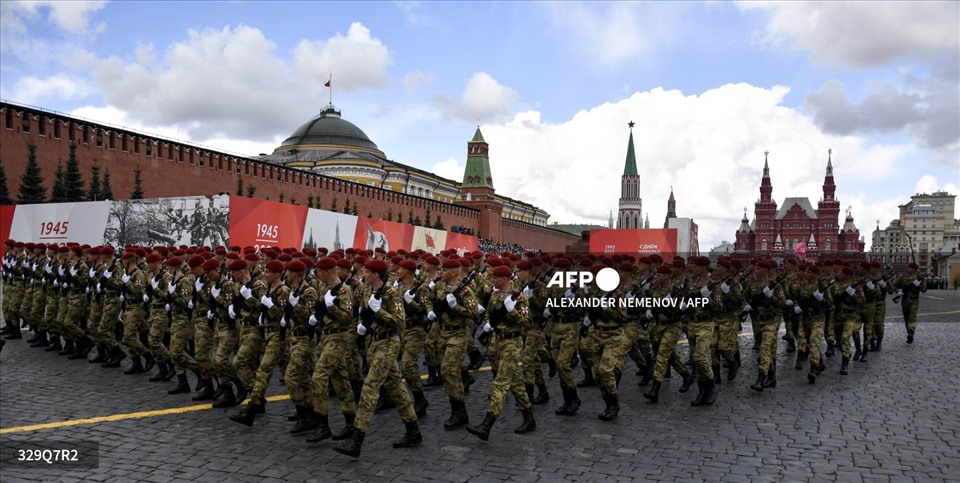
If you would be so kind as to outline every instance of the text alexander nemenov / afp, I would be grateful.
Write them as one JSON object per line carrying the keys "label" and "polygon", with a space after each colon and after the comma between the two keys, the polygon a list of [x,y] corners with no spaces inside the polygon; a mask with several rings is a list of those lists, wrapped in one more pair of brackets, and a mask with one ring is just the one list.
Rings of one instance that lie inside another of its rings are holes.
{"label": "text alexander nemenov / afp", "polygon": [[683,310],[688,307],[692,308],[705,307],[709,302],[709,298],[689,298],[655,297],[587,298],[576,298],[559,297],[547,299],[546,307],[551,308],[676,308]]}

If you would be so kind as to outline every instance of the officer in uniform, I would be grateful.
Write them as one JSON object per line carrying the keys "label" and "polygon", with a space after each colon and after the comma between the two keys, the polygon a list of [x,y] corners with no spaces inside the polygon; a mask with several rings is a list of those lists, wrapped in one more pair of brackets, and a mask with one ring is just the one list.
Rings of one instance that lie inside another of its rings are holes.
{"label": "officer in uniform", "polygon": [[168,391],[168,394],[181,394],[190,392],[190,387],[187,379],[186,370],[192,370],[200,380],[197,363],[186,351],[188,341],[193,337],[193,328],[189,318],[194,306],[193,302],[196,278],[198,274],[202,274],[203,257],[195,254],[187,262],[189,271],[182,270],[182,258],[172,258],[166,263],[171,270],[172,280],[167,289],[172,321],[171,329],[170,354],[176,374],[178,382],[176,387]]}
{"label": "officer in uniform", "polygon": [[353,439],[342,446],[334,447],[335,451],[355,458],[359,457],[362,444],[380,396],[380,386],[385,387],[387,394],[398,408],[406,429],[405,434],[401,440],[393,444],[394,448],[415,447],[423,441],[419,430],[415,410],[408,394],[397,362],[400,346],[399,332],[405,323],[403,303],[400,294],[387,286],[387,264],[381,260],[365,261],[363,273],[364,284],[361,290],[364,307],[360,313],[360,323],[356,326],[357,334],[366,338],[367,359],[369,368],[363,387],[356,417]]}
{"label": "officer in uniform", "polygon": [[148,279],[143,299],[149,310],[148,346],[156,361],[159,368],[159,373],[148,380],[154,382],[168,381],[175,376],[168,349],[164,340],[170,325],[168,295],[167,288],[173,280],[172,275],[163,269],[165,261],[160,253],[152,253],[145,258],[149,270]]}
{"label": "officer in uniform", "polygon": [[462,372],[462,363],[472,338],[468,330],[478,317],[478,303],[472,290],[461,282],[461,263],[455,259],[449,259],[442,263],[443,271],[441,282],[437,284],[432,309],[428,313],[428,320],[435,320],[439,328],[439,353],[441,360],[441,377],[451,405],[451,416],[444,424],[444,428],[448,430],[459,428],[469,423],[464,400],[464,388]]}
{"label": "officer in uniform", "polygon": [[780,320],[785,304],[785,298],[782,287],[777,286],[786,278],[782,273],[777,280],[771,280],[773,271],[777,268],[776,262],[769,260],[761,260],[756,263],[755,276],[745,289],[745,296],[747,303],[742,310],[755,320],[760,332],[754,336],[760,338],[760,362],[758,366],[758,377],[756,381],[750,388],[755,391],[760,392],[767,388],[776,388],[776,360],[778,335]]}
{"label": "officer in uniform", "polygon": [[413,276],[418,267],[413,260],[404,260],[399,263],[397,291],[402,294],[404,305],[405,320],[401,335],[401,372],[414,397],[414,406],[418,418],[425,416],[428,404],[423,392],[423,388],[418,365],[426,338],[426,334],[423,325],[432,302],[432,292],[426,282],[426,278],[418,279]]}
{"label": "officer in uniform", "polygon": [[849,362],[851,357],[851,349],[850,344],[851,338],[860,328],[859,310],[864,303],[864,295],[862,290],[853,278],[855,272],[852,267],[844,267],[841,271],[841,275],[838,283],[834,285],[833,298],[837,323],[843,324],[843,331],[839,342],[842,354],[841,375],[847,375]]}
{"label": "officer in uniform", "polygon": [[307,273],[307,262],[314,265],[310,259],[301,258],[286,263],[286,283],[290,289],[290,294],[287,300],[286,313],[282,323],[285,327],[290,343],[290,359],[284,376],[284,380],[299,417],[295,426],[290,430],[291,434],[298,434],[318,428],[320,422],[314,408],[311,380],[313,370],[315,366],[314,353],[315,344],[314,339],[315,325],[310,326],[310,318],[314,316],[314,308],[318,299],[317,290],[305,280]]}
{"label": "officer in uniform", "polygon": [[919,294],[927,292],[926,280],[918,275],[919,266],[915,263],[910,263],[908,272],[897,280],[894,286],[898,291],[896,295],[900,297],[900,301],[907,334],[907,343],[913,343],[917,325],[917,316],[919,305]]}
{"label": "officer in uniform", "polygon": [[[137,253],[132,249],[123,255],[122,261],[124,272],[121,278],[122,287],[121,292],[121,303],[124,308],[124,327],[123,340],[128,348],[133,364],[124,374],[139,374],[149,371],[155,364],[155,359],[148,349],[140,342],[139,331],[146,323],[146,313],[144,306],[148,282],[146,274],[140,269]],[[141,357],[145,357],[145,364],[141,363]]]}

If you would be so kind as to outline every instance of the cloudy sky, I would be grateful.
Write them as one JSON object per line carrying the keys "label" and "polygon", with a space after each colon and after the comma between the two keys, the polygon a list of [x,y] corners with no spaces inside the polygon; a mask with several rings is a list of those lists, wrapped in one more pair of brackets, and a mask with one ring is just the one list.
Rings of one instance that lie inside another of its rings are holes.
{"label": "cloudy sky", "polygon": [[334,104],[394,160],[460,180],[468,141],[478,123],[491,147],[491,161],[497,192],[533,203],[551,213],[551,221],[605,223],[610,210],[616,211],[628,135],[627,122],[633,120],[644,207],[653,227],[662,226],[669,190],[674,188],[679,216],[692,217],[700,226],[701,248],[732,240],[744,208],[756,202],[765,149],[769,154],[775,200],[797,195],[819,200],[828,151],[831,147],[841,206],[851,206],[859,227],[868,236],[879,218],[884,227],[913,193],[943,189],[958,195],[960,150],[960,2],[623,3],[255,2],[3,2],[0,30],[0,98],[250,155],[268,152],[325,106],[330,92],[323,85],[332,74]]}

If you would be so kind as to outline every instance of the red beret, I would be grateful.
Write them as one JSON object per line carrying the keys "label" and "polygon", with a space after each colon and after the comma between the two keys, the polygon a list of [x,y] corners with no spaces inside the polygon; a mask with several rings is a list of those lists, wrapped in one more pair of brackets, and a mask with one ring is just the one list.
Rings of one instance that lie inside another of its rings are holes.
{"label": "red beret", "polygon": [[455,259],[449,259],[445,261],[444,261],[442,265],[443,269],[455,269],[460,268],[463,266]]}
{"label": "red beret", "polygon": [[267,256],[273,258],[277,257],[277,252],[271,248],[269,248],[261,250],[261,253],[265,256]]}
{"label": "red beret", "polygon": [[827,267],[832,267],[834,264],[832,260],[826,260],[822,262],[822,266]]}
{"label": "red beret", "polygon": [[337,251],[334,252],[329,254],[330,257],[338,260],[342,258],[344,258],[343,257],[342,253],[336,252]]}
{"label": "red beret", "polygon": [[394,252],[387,252],[384,248],[380,247],[375,247],[377,248],[373,251],[376,253],[387,253],[389,257],[389,253],[396,253]]}
{"label": "red beret", "polygon": [[815,274],[819,274],[821,269],[814,265],[811,265],[807,267],[807,271],[811,272]]}
{"label": "red beret", "polygon": [[293,260],[293,258],[290,254],[286,253],[281,253],[277,258],[278,261],[284,262],[288,262]]}
{"label": "red beret", "polygon": [[396,264],[398,264],[404,260],[405,259],[401,256],[397,255],[396,256],[390,257],[390,259],[391,263]]}
{"label": "red beret", "polygon": [[204,271],[209,271],[220,268],[220,261],[211,258],[206,260],[201,266]]}
{"label": "red beret", "polygon": [[530,264],[531,262],[534,267],[539,267],[543,265],[544,263],[540,258],[536,257],[531,259],[530,260]]}
{"label": "red beret", "polygon": [[329,251],[326,247],[321,247],[316,250],[318,251],[316,252],[325,254],[329,253]]}
{"label": "red beret", "polygon": [[244,254],[255,253],[256,251],[256,249],[254,247],[250,246],[243,248],[243,252]]}
{"label": "red beret", "polygon": [[183,260],[181,258],[177,257],[173,257],[173,258],[168,259],[165,264],[170,267],[175,267],[180,266],[183,264]]}
{"label": "red beret", "polygon": [[260,256],[255,253],[249,253],[244,256],[244,260],[252,262],[260,261]]}
{"label": "red beret", "polygon": [[407,258],[413,260],[417,260],[421,258],[419,253],[415,252],[412,252],[407,254]]}
{"label": "red beret", "polygon": [[124,260],[131,259],[135,259],[137,255],[132,250],[128,250],[122,255],[122,259]]}
{"label": "red beret", "polygon": [[154,251],[162,256],[166,256],[169,252],[167,248],[162,246],[154,247]]}
{"label": "red beret", "polygon": [[479,252],[476,252],[471,255],[472,260],[473,259],[482,259],[483,255]]}
{"label": "red beret", "polygon": [[871,265],[869,261],[863,261],[859,263],[860,268],[866,269],[870,269],[871,267]]}
{"label": "red beret", "polygon": [[70,251],[70,249],[68,246],[64,245],[65,246],[60,246],[57,250],[58,253],[66,253]]}
{"label": "red beret", "polygon": [[878,261],[874,260],[870,262],[871,268],[881,268],[882,264]]}
{"label": "red beret", "polygon": [[200,256],[205,260],[209,260],[214,258],[214,254],[208,251],[204,251],[206,252],[200,252]]}
{"label": "red beret", "polygon": [[733,268],[738,269],[738,270],[742,268],[743,265],[741,261],[736,259],[734,259],[730,261],[730,262],[733,267]]}
{"label": "red beret", "polygon": [[456,253],[450,253],[446,256],[450,259],[459,259],[460,257],[460,255]]}
{"label": "red beret", "polygon": [[339,268],[350,269],[352,266],[352,262],[344,258],[341,258],[337,260],[337,265]]}
{"label": "red beret", "polygon": [[720,258],[717,263],[719,266],[723,266],[728,268],[732,268],[732,264],[730,260],[726,258]]}
{"label": "red beret", "polygon": [[628,263],[622,263],[619,268],[620,271],[629,272],[633,272],[635,268],[632,264]]}
{"label": "red beret", "polygon": [[345,251],[346,254],[355,254],[356,252],[357,251],[353,248],[347,248]]}
{"label": "red beret", "polygon": [[565,269],[569,268],[572,264],[572,262],[567,258],[559,258],[553,263],[554,267],[558,268],[559,269]]}
{"label": "red beret", "polygon": [[231,271],[237,271],[241,270],[246,269],[248,265],[245,260],[240,259],[230,262],[228,266]]}
{"label": "red beret", "polygon": [[578,260],[578,263],[582,266],[590,266],[592,263],[592,259],[591,259],[587,257],[583,257]]}
{"label": "red beret", "polygon": [[492,257],[487,260],[487,262],[488,266],[493,267],[497,267],[502,266],[505,264],[502,258],[498,257]]}
{"label": "red beret", "polygon": [[305,264],[299,260],[293,260],[286,264],[286,270],[291,272],[298,273],[302,272],[307,269]]}
{"label": "red beret", "polygon": [[602,264],[597,264],[592,266],[589,270],[595,275],[604,268],[607,268]]}
{"label": "red beret", "polygon": [[173,255],[179,257],[181,257],[187,254],[188,253],[184,250],[182,249],[178,249],[174,251],[173,250]]}
{"label": "red beret", "polygon": [[456,260],[459,262],[462,267],[470,267],[472,263],[470,259],[465,258],[461,258]]}
{"label": "red beret", "polygon": [[231,252],[227,253],[226,258],[229,260],[237,260],[241,258],[239,254],[235,252]]}
{"label": "red beret", "polygon": [[657,273],[659,274],[663,274],[670,275],[674,272],[672,270],[669,266],[665,265],[659,265],[657,269]]}
{"label": "red beret", "polygon": [[146,263],[156,263],[162,261],[162,257],[160,254],[154,253],[146,257]]}
{"label": "red beret", "polygon": [[81,246],[75,245],[71,247],[71,251],[72,251],[75,253],[80,254],[82,253],[84,249]]}
{"label": "red beret", "polygon": [[316,262],[315,267],[319,269],[332,269],[336,267],[337,263],[336,259],[329,257],[323,257]]}
{"label": "red beret", "polygon": [[615,264],[623,261],[623,257],[622,256],[618,254],[615,254],[611,256],[611,258]]}
{"label": "red beret", "polygon": [[299,258],[303,258],[305,256],[302,251],[295,250],[289,255],[295,259]]}
{"label": "red beret", "polygon": [[387,264],[383,260],[375,259],[365,261],[364,268],[374,273],[382,273],[388,270]]}
{"label": "red beret", "polygon": [[695,257],[694,262],[697,266],[706,267],[708,267],[711,263],[709,258],[704,256],[698,256],[700,257]]}
{"label": "red beret", "polygon": [[507,256],[508,259],[512,262],[514,262],[520,260],[520,258],[517,254],[513,253],[509,253]]}
{"label": "red beret", "polygon": [[637,259],[637,263],[642,264],[652,264],[652,259],[648,256],[643,256]]}
{"label": "red beret", "polygon": [[286,247],[288,248],[283,248],[281,251],[280,249],[280,253],[287,254],[293,254],[291,253],[295,250],[291,247]]}
{"label": "red beret", "polygon": [[845,267],[841,270],[843,274],[852,276],[855,273],[853,268],[849,267]]}
{"label": "red beret", "polygon": [[493,269],[491,275],[495,277],[512,277],[513,273],[509,267],[501,265]]}
{"label": "red beret", "polygon": [[425,263],[430,264],[436,266],[440,266],[441,264],[440,260],[436,257],[431,255],[432,256],[428,256],[424,259]]}
{"label": "red beret", "polygon": [[221,246],[217,246],[214,251],[215,251],[215,254],[220,255],[226,255],[227,251],[225,247]]}
{"label": "red beret", "polygon": [[100,255],[113,255],[115,252],[114,246],[105,246],[101,247],[100,251]]}
{"label": "red beret", "polygon": [[235,252],[241,252],[242,250],[242,249],[239,245],[229,246],[229,250]]}
{"label": "red beret", "polygon": [[99,255],[100,253],[101,247],[92,247],[89,251],[88,253],[92,255]]}
{"label": "red beret", "polygon": [[919,265],[911,262],[908,266],[911,269],[919,270]]}
{"label": "red beret", "polygon": [[194,268],[200,266],[204,263],[205,260],[202,256],[198,255],[194,255],[189,259],[187,263],[190,268]]}
{"label": "red beret", "polygon": [[600,262],[608,266],[613,266],[615,262],[614,261],[611,257],[606,257],[606,256],[600,258]]}
{"label": "red beret", "polygon": [[522,270],[526,271],[530,270],[534,267],[533,266],[531,262],[527,260],[522,260],[516,264],[516,269],[518,270]]}
{"label": "red beret", "polygon": [[315,257],[317,254],[317,250],[310,248],[304,248],[302,251],[304,255],[308,256],[309,257]]}
{"label": "red beret", "polygon": [[184,250],[187,255],[192,255],[197,253],[198,252],[194,249],[192,248],[188,248]]}
{"label": "red beret", "polygon": [[352,263],[356,263],[363,264],[367,261],[367,257],[362,255],[355,255]]}
{"label": "red beret", "polygon": [[265,267],[268,270],[275,273],[282,273],[285,268],[284,263],[278,260],[274,260],[267,263]]}
{"label": "red beret", "polygon": [[403,260],[399,263],[399,267],[407,269],[411,271],[415,271],[417,268],[417,263],[411,260]]}
{"label": "red beret", "polygon": [[13,239],[8,239],[3,243],[8,247],[15,247],[16,243]]}
{"label": "red beret", "polygon": [[682,259],[674,259],[672,263],[673,267],[678,268],[684,268],[685,266],[685,261]]}
{"label": "red beret", "polygon": [[662,257],[658,254],[651,254],[649,257],[652,262],[655,263],[663,263],[663,261]]}

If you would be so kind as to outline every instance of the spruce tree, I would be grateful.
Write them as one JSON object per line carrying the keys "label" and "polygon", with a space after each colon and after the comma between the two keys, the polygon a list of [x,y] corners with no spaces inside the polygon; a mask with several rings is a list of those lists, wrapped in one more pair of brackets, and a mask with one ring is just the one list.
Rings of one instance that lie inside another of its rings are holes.
{"label": "spruce tree", "polygon": [[57,169],[55,173],[55,180],[52,189],[50,202],[55,203],[61,203],[66,201],[65,198],[64,173],[62,162],[58,162]]}
{"label": "spruce tree", "polygon": [[144,199],[144,193],[142,187],[141,174],[141,170],[139,164],[135,169],[135,184],[134,189],[129,198],[130,199],[135,200]]}
{"label": "spruce tree", "polygon": [[388,211],[387,217],[387,221],[392,221],[393,217],[392,207]]}
{"label": "spruce tree", "polygon": [[296,201],[295,196],[291,196],[290,200],[290,204],[295,205],[296,205]]}
{"label": "spruce tree", "polygon": [[91,183],[86,199],[90,201],[102,201],[100,169],[98,165],[94,164],[91,169]]}
{"label": "spruce tree", "polygon": [[343,213],[346,214],[350,214],[350,206],[349,199],[348,199],[345,201]]}
{"label": "spruce tree", "polygon": [[243,196],[243,179],[238,177],[237,192],[237,196]]}
{"label": "spruce tree", "polygon": [[354,203],[354,207],[352,211],[352,215],[356,216],[358,215],[357,204],[358,203]]}
{"label": "spruce tree", "polygon": [[256,191],[256,187],[253,185],[248,185],[246,189],[246,196],[251,198],[254,197]]}
{"label": "spruce tree", "polygon": [[0,161],[0,205],[11,205],[14,203],[10,196],[5,170],[3,167],[2,161]]}
{"label": "spruce tree", "polygon": [[438,216],[433,226],[433,228],[441,230],[444,230],[445,228],[441,220],[441,216]]}
{"label": "spruce tree", "polygon": [[428,227],[432,226],[430,209],[428,209],[427,208],[424,222],[424,226]]}
{"label": "spruce tree", "polygon": [[310,208],[314,208],[314,198],[312,194],[311,193],[308,197],[307,203],[307,207]]}
{"label": "spruce tree", "polygon": [[284,193],[280,193],[278,199],[280,203],[283,203],[284,201],[285,196]]}
{"label": "spruce tree", "polygon": [[412,210],[410,210],[408,216],[408,223],[412,225],[414,225],[414,218]]}
{"label": "spruce tree", "polygon": [[43,185],[43,178],[36,157],[36,145],[32,143],[28,143],[28,162],[20,182],[18,200],[18,204],[23,204],[44,203],[46,200],[46,189]]}
{"label": "spruce tree", "polygon": [[71,143],[69,156],[65,167],[64,178],[63,176],[65,201],[70,202],[75,202],[84,201],[86,193],[84,191],[84,183],[76,154],[77,147],[76,143]]}
{"label": "spruce tree", "polygon": [[398,218],[397,222],[399,223],[403,223],[402,214],[402,212],[398,212]]}
{"label": "spruce tree", "polygon": [[337,209],[337,199],[335,198],[333,198],[331,207],[330,211],[336,211]]}
{"label": "spruce tree", "polygon": [[113,200],[113,195],[112,190],[110,182],[110,175],[109,168],[106,168],[104,173],[103,180],[103,184],[101,194],[102,200]]}

